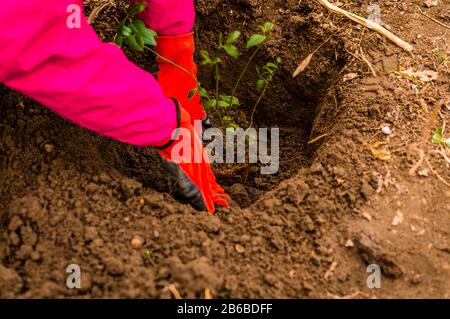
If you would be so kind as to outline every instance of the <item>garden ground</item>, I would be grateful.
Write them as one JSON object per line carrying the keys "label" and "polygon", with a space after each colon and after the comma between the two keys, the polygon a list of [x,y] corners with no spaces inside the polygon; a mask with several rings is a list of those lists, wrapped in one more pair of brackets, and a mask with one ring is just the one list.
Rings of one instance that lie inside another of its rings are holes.
{"label": "garden ground", "polygon": [[[450,55],[450,30],[419,13],[418,9],[448,25],[450,21],[450,5],[441,0],[429,7],[421,1],[379,1],[384,26],[415,47],[411,55],[377,34],[329,12],[316,1],[280,0],[198,0],[197,42],[199,48],[213,50],[218,33],[239,29],[247,36],[256,31],[257,26],[268,20],[276,24],[274,36],[257,58],[259,64],[280,56],[283,61],[273,85],[257,111],[256,126],[281,128],[280,172],[273,176],[260,176],[257,165],[215,165],[218,178],[241,208],[222,209],[214,216],[198,212],[172,199],[170,186],[153,150],[124,145],[84,130],[60,118],[34,102],[6,88],[0,88],[0,277],[0,297],[142,297],[173,298],[175,290],[183,297],[202,298],[207,290],[216,298],[290,298],[303,297],[336,298],[429,297],[448,298],[450,294],[450,165],[444,148],[430,143],[436,128],[450,123],[449,69],[444,57]],[[94,24],[102,38],[110,41],[125,1],[113,1],[99,15]],[[249,75],[239,93],[242,104],[236,112],[242,126],[246,126],[256,95],[253,89],[256,77]],[[82,268],[82,288],[71,290],[66,287],[66,266],[77,263]],[[383,273],[381,289],[367,289],[367,264],[380,264]],[[243,62],[225,63],[222,89],[230,90]],[[306,71],[294,79],[291,75],[298,63],[331,36],[329,40],[315,55]],[[340,2],[342,8],[366,17],[369,1]],[[439,75],[429,82],[399,73],[410,68],[414,71],[434,71]],[[133,53],[130,58],[151,72],[155,64],[149,56]],[[211,86],[212,78],[208,69],[200,66],[201,82]],[[99,0],[86,1],[88,11],[99,4]],[[390,134],[381,133],[385,126],[390,128]]]}

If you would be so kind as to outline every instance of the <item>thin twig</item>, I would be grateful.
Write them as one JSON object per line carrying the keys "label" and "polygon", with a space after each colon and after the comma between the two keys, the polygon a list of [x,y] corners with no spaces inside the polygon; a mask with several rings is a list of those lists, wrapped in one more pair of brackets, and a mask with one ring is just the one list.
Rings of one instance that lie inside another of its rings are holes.
{"label": "thin twig", "polygon": [[332,35],[329,37],[323,42],[310,54],[304,59],[302,61],[293,73],[292,77],[294,78],[304,71],[309,65],[313,57],[321,47],[327,43],[332,37],[334,35]]}
{"label": "thin twig", "polygon": [[248,129],[250,129],[252,126],[254,121],[254,117],[257,107],[260,103],[265,94],[266,91],[270,83],[269,81],[266,81],[266,83],[263,90],[254,106],[254,107],[251,114],[251,119],[250,124]]}
{"label": "thin twig", "polygon": [[417,170],[422,164],[424,160],[424,152],[421,148],[419,151],[419,159],[415,165],[413,165],[409,171],[409,175],[414,176]]}
{"label": "thin twig", "polygon": [[450,164],[450,159],[445,153],[440,150],[435,150],[431,151],[431,152],[439,154],[445,159],[448,164]]}
{"label": "thin twig", "polygon": [[450,183],[446,181],[443,177],[439,175],[439,173],[435,171],[428,160],[428,158],[425,158],[426,163],[428,164],[429,168],[434,175],[436,175],[437,178],[441,180],[444,184],[450,187]]}
{"label": "thin twig", "polygon": [[170,284],[167,288],[172,294],[175,299],[182,299],[181,295],[178,291],[174,284]]}
{"label": "thin twig", "polygon": [[377,77],[378,76],[375,70],[372,65],[365,56],[361,47],[360,46],[360,50],[361,56],[364,61],[368,66],[374,77]]}
{"label": "thin twig", "polygon": [[88,23],[92,25],[100,12],[106,7],[112,4],[108,3],[106,3],[93,9],[88,18]]}
{"label": "thin twig", "polygon": [[374,31],[384,36],[393,42],[400,47],[409,52],[413,51],[413,46],[395,35],[391,32],[374,22],[342,9],[332,4],[326,0],[316,0],[321,4],[330,11],[334,13],[340,14],[345,16],[351,20],[361,25],[365,26]]}
{"label": "thin twig", "polygon": [[326,132],[325,134],[323,134],[314,138],[306,143],[310,145],[311,144],[317,143],[316,142],[325,137],[329,136],[328,132],[327,134]]}
{"label": "thin twig", "polygon": [[432,17],[428,15],[419,7],[418,8],[419,12],[423,15],[429,19],[442,26],[448,29],[450,29],[450,26],[447,25]]}

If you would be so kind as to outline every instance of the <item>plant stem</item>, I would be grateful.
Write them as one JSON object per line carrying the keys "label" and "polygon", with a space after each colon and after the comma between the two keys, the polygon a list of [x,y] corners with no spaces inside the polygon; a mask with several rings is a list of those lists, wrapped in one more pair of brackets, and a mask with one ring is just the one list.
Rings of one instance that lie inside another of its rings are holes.
{"label": "plant stem", "polygon": [[149,47],[145,46],[144,48],[148,50],[161,59],[175,67],[186,73],[191,76],[196,83],[198,89],[198,83],[197,79],[193,73],[184,68],[180,66],[174,62],[166,58],[153,49]]}
{"label": "plant stem", "polygon": [[223,118],[220,110],[219,101],[220,94],[219,89],[220,91],[220,75],[219,64],[217,63],[215,63],[215,91],[216,107],[218,114],[218,115],[220,118],[221,125],[224,126]]}
{"label": "plant stem", "polygon": [[269,81],[266,81],[266,83],[263,90],[260,95],[254,106],[252,111],[250,124],[248,128],[249,130],[253,125],[255,112],[256,112],[257,107],[260,103],[265,94],[266,91],[270,83]]}
{"label": "plant stem", "polygon": [[259,51],[261,47],[258,47],[253,53],[247,63],[240,75],[233,89],[229,103],[231,104],[239,86],[251,63]]}
{"label": "plant stem", "polygon": [[219,99],[219,95],[220,77],[220,73],[218,64],[216,62],[215,67],[215,97],[218,103]]}

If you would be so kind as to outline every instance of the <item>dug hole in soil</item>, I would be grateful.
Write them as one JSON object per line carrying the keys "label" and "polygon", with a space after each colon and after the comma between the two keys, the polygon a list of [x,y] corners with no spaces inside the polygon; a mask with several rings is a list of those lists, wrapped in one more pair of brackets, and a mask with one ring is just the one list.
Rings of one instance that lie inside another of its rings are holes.
{"label": "dug hole in soil", "polygon": [[[419,31],[424,42],[414,43],[421,59],[415,59],[382,38],[342,18],[331,15],[314,1],[213,1],[197,0],[197,47],[212,51],[219,31],[225,33],[238,29],[247,37],[263,22],[272,20],[276,25],[273,38],[257,57],[256,63],[261,64],[282,56],[283,62],[272,85],[256,113],[256,127],[280,127],[280,169],[276,175],[260,175],[259,165],[214,165],[218,180],[239,204],[240,208],[220,209],[214,217],[173,200],[171,187],[154,151],[125,145],[97,135],[71,124],[32,101],[6,88],[0,90],[0,297],[130,297],[173,298],[173,287],[185,298],[203,298],[208,289],[214,298],[347,297],[449,297],[450,191],[435,176],[421,177],[408,175],[408,171],[419,159],[410,142],[432,132],[422,119],[429,119],[436,101],[448,92],[448,70],[440,70],[441,76],[421,97],[408,92],[409,80],[393,75],[392,70],[402,66],[433,67],[433,58],[427,50],[438,28],[429,20],[410,23],[416,15],[415,6],[380,1],[385,20],[397,31],[402,23],[409,27],[397,35],[412,42]],[[253,87],[257,77],[251,73],[244,80],[238,93],[242,104],[235,114],[244,128],[257,96]],[[116,24],[111,17],[120,16],[126,1],[119,1],[99,14],[94,26],[103,39],[110,39]],[[230,91],[245,62],[246,55],[236,63],[225,62],[221,90]],[[381,289],[368,289],[366,265],[379,264],[383,272]],[[329,40],[314,57],[309,68],[298,78],[292,79],[292,72],[298,63],[331,36]],[[366,146],[376,142],[386,142],[392,149],[391,161],[379,161]],[[66,267],[71,264],[80,265],[82,273],[81,289],[68,289]],[[151,72],[155,68],[151,58],[130,54],[131,59]],[[448,168],[435,157],[428,159],[440,175],[449,178]],[[210,70],[200,66],[200,81],[209,88],[213,81]],[[374,77],[364,61],[354,54],[361,48],[380,76]],[[366,15],[367,1],[349,6],[355,13]],[[392,136],[386,137],[378,132],[386,124],[394,128]],[[434,45],[448,48],[449,35],[444,35]],[[359,74],[355,80],[343,82],[344,74]],[[98,5],[98,1],[86,1],[88,11]],[[397,21],[396,11],[402,11],[405,15]],[[441,4],[439,10],[449,10],[448,5]]]}

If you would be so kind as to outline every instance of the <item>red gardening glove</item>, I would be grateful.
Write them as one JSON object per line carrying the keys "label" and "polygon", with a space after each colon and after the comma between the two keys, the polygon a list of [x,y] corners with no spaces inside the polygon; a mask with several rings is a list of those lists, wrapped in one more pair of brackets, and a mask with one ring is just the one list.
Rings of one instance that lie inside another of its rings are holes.
{"label": "red gardening glove", "polygon": [[[176,98],[180,103],[190,114],[192,121],[199,120],[206,120],[207,116],[202,105],[200,103],[200,96],[197,92],[190,100],[188,97],[190,92],[197,88],[197,66],[194,61],[193,57],[195,50],[194,33],[172,36],[158,36],[156,50],[165,59],[157,58],[159,68],[158,77],[158,81],[162,88],[166,96]],[[169,60],[179,66],[177,67],[164,59]]]}
{"label": "red gardening glove", "polygon": [[215,180],[215,176],[211,168],[201,140],[198,134],[194,131],[189,114],[174,99],[178,112],[178,121],[179,125],[171,140],[164,145],[157,148],[162,156],[162,163],[169,173],[175,185],[180,200],[189,203],[198,210],[207,211],[213,214],[215,211],[215,204],[229,208],[227,200],[231,198]]}

